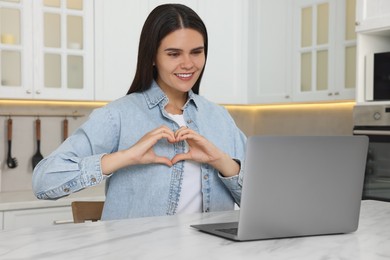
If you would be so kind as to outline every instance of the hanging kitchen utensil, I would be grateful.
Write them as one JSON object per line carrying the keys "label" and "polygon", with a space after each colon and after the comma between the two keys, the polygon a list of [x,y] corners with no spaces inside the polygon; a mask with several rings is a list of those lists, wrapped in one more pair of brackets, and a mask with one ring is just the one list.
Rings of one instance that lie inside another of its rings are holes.
{"label": "hanging kitchen utensil", "polygon": [[10,118],[9,117],[7,126],[8,136],[8,149],[7,166],[10,168],[16,168],[18,164],[17,159],[11,155],[11,150],[12,144],[11,146],[12,138],[12,119]]}
{"label": "hanging kitchen utensil", "polygon": [[33,157],[32,158],[32,164],[33,170],[37,164],[43,159],[43,157],[40,151],[40,147],[41,131],[41,122],[39,118],[35,120],[36,132],[36,136],[37,146],[37,150]]}
{"label": "hanging kitchen utensil", "polygon": [[63,141],[65,141],[67,139],[68,135],[68,120],[66,117],[63,121]]}

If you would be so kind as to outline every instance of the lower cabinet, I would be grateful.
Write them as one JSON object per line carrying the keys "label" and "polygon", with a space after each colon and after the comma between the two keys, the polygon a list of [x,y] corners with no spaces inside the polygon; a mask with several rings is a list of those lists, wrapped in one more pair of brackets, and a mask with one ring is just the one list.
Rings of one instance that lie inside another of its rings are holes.
{"label": "lower cabinet", "polygon": [[73,221],[72,211],[70,206],[62,206],[60,207],[41,208],[35,209],[13,210],[0,212],[0,223],[2,223],[2,229],[9,229],[27,227],[48,226],[52,225],[61,224],[72,223]]}

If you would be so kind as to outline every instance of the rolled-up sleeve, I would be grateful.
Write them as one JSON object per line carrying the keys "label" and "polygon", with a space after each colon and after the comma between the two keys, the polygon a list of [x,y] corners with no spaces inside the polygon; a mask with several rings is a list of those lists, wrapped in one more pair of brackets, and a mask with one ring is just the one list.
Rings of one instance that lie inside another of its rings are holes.
{"label": "rolled-up sleeve", "polygon": [[101,169],[101,159],[103,155],[113,152],[117,149],[118,138],[117,121],[113,120],[112,113],[105,108],[101,108],[93,112],[87,122],[85,123],[50,155],[42,160],[34,169],[32,183],[34,193],[38,199],[55,199],[63,197],[88,187],[94,186],[102,182],[104,178]]}
{"label": "rolled-up sleeve", "polygon": [[240,165],[240,169],[239,173],[235,176],[229,177],[225,177],[220,174],[219,173],[219,177],[224,184],[228,189],[237,204],[240,205],[242,189],[244,174],[244,165],[243,161],[245,160],[245,155],[246,141],[247,139],[245,135],[235,124],[234,120],[227,114],[228,119],[233,126],[235,126],[231,128],[231,136],[233,137],[233,141],[231,142],[232,146],[232,150],[229,155]]}

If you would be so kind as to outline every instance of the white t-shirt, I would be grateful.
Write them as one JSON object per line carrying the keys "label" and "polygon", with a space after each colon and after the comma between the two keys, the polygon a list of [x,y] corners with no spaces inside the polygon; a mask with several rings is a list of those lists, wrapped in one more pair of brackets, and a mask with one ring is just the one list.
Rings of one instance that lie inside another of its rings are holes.
{"label": "white t-shirt", "polygon": [[[194,161],[186,160],[184,162],[183,181],[182,179],[181,191],[177,210],[177,214],[190,213],[195,213],[202,212],[203,207],[202,204],[202,196],[201,187],[202,189],[201,180],[201,172],[200,163]],[[185,121],[183,115],[177,115],[169,114],[172,119],[181,127],[186,126]],[[185,141],[185,152],[189,151],[188,150],[188,145]]]}

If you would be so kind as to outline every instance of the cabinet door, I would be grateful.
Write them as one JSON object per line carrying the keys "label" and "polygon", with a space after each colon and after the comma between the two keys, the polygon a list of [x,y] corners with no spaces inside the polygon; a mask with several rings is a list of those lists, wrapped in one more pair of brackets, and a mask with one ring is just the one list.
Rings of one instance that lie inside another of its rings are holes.
{"label": "cabinet door", "polygon": [[32,84],[33,74],[31,65],[32,63],[32,37],[31,33],[32,29],[32,1],[8,0],[0,0],[0,35],[1,39],[0,44],[0,76],[1,80],[0,85],[0,98],[32,98],[32,93],[29,89]]}
{"label": "cabinet door", "polygon": [[135,72],[137,60],[139,38],[143,24],[147,16],[148,10],[148,2],[144,0],[112,0],[108,1],[102,0],[95,0],[95,31],[96,61],[95,66],[96,74],[95,76],[96,100],[109,101],[124,96],[127,92],[133,79]]}
{"label": "cabinet door", "polygon": [[77,0],[41,0],[39,1],[34,1],[33,11],[34,19],[34,62],[35,66],[34,77],[34,88],[33,93],[35,98],[45,99],[88,100],[93,100],[94,96],[93,77],[94,73],[93,58],[94,52],[93,29],[93,1]]}
{"label": "cabinet door", "polygon": [[356,16],[356,31],[358,32],[377,31],[385,29],[390,29],[389,18],[390,20],[390,1],[386,0],[357,0]]}
{"label": "cabinet door", "polygon": [[356,36],[353,31],[353,23],[351,24],[350,19],[354,20],[352,9],[354,9],[354,0],[335,1],[333,0],[326,1],[316,0],[296,0],[294,3],[294,31],[295,31],[293,44],[294,48],[293,53],[293,77],[294,101],[324,101],[342,99],[354,99],[355,95],[355,85],[356,43]]}
{"label": "cabinet door", "polygon": [[292,102],[291,89],[291,52],[290,48],[292,41],[292,32],[291,28],[292,20],[292,1],[278,0],[268,1],[270,0],[262,0],[260,1],[251,1],[249,8],[249,37],[248,48],[249,52],[248,83],[248,97],[249,103],[261,103]]}
{"label": "cabinet door", "polygon": [[64,207],[55,207],[51,208],[31,209],[22,210],[4,211],[4,229],[19,228],[23,227],[42,226],[47,226],[56,224],[61,223],[72,222],[73,218],[72,214],[71,207],[68,206]]}
{"label": "cabinet door", "polygon": [[217,103],[228,104],[240,104],[247,103],[247,92],[248,88],[247,79],[248,72],[247,55],[248,34],[247,21],[248,1],[222,0],[205,1],[199,0],[197,4],[198,8],[196,11],[203,20],[208,30],[208,56],[203,79],[201,85],[200,94],[212,101]]}

